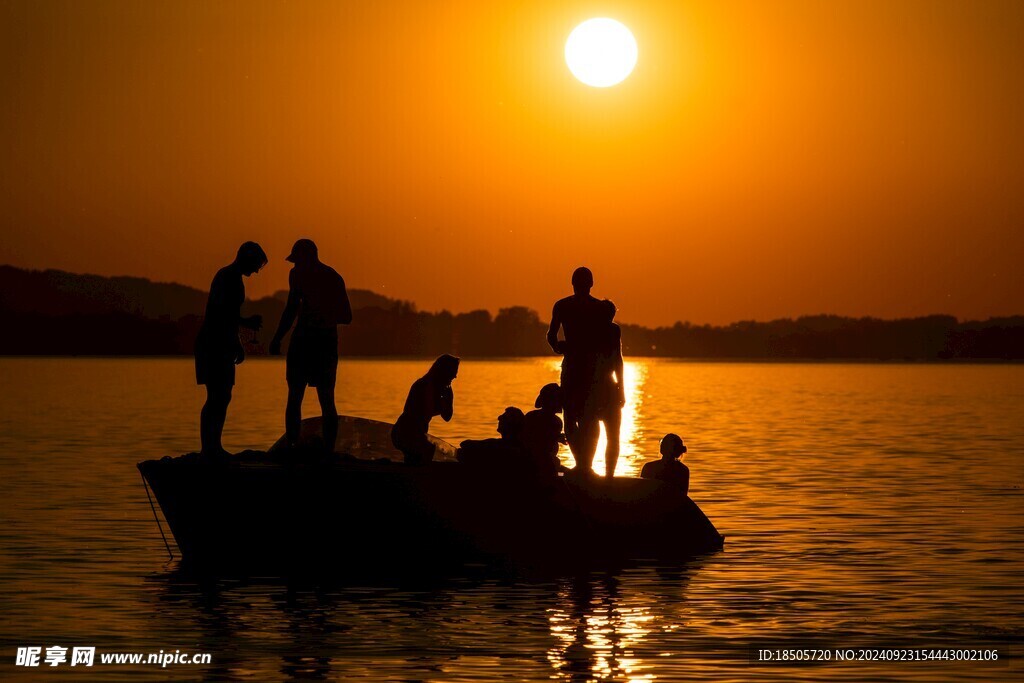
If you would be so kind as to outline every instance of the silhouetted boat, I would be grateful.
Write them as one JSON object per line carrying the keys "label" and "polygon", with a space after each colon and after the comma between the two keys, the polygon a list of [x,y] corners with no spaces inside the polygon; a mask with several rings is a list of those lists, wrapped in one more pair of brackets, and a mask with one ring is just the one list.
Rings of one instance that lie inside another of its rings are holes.
{"label": "silhouetted boat", "polygon": [[[288,453],[279,442],[267,452],[249,451],[219,460],[192,454],[142,462],[137,465],[161,508],[185,562],[236,567],[252,571],[371,566],[418,571],[425,568],[479,561],[540,565],[634,559],[681,559],[723,547],[723,538],[696,504],[677,489],[661,482],[631,478],[577,480],[566,476],[542,483],[514,473],[479,471],[454,462],[455,446],[431,436],[437,450],[434,463],[424,467],[406,467],[389,439],[391,424],[342,416],[336,454]],[[319,417],[303,421],[303,434],[319,434]]]}

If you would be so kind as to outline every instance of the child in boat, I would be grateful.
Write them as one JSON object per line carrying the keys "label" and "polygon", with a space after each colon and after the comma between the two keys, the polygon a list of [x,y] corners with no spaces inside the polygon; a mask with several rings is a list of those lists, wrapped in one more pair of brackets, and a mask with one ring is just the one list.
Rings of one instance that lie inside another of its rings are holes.
{"label": "child in boat", "polygon": [[680,458],[687,450],[681,438],[673,433],[669,433],[662,440],[660,445],[661,459],[657,461],[652,461],[645,464],[641,471],[641,478],[660,480],[680,486],[684,493],[688,493],[689,477],[689,470],[687,466],[680,462]]}
{"label": "child in boat", "polygon": [[542,387],[535,402],[535,409],[525,415],[523,435],[523,442],[529,457],[538,473],[543,476],[554,476],[559,471],[559,461],[557,455],[560,443],[565,443],[565,438],[562,432],[563,424],[559,414],[562,410],[562,391],[557,383],[549,383]]}
{"label": "child in boat", "polygon": [[492,438],[480,440],[465,440],[461,443],[457,458],[459,462],[467,465],[503,469],[522,467],[525,462],[526,451],[523,445],[522,436],[525,417],[523,412],[515,407],[507,407],[497,420],[497,428],[500,438]]}

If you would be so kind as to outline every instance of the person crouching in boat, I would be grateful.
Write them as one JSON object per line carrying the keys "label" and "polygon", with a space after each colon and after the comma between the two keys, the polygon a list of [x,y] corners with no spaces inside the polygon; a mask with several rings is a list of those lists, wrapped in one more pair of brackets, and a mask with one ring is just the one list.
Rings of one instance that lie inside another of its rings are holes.
{"label": "person crouching in boat", "polygon": [[679,461],[680,457],[688,451],[681,438],[673,433],[669,433],[661,440],[660,451],[663,457],[659,460],[646,463],[641,470],[641,478],[658,480],[679,486],[684,493],[688,493],[689,479],[689,468]]}
{"label": "person crouching in boat", "polygon": [[403,411],[392,429],[391,436],[393,445],[404,454],[404,463],[411,465],[425,465],[432,461],[435,448],[427,437],[430,422],[433,416],[439,416],[446,422],[451,421],[453,414],[453,390],[451,384],[456,379],[460,360],[455,356],[444,354],[436,359],[427,373],[422,377],[415,381],[410,389]]}
{"label": "person crouching in boat", "polygon": [[501,437],[478,440],[467,439],[461,442],[457,458],[460,463],[471,466],[506,471],[527,468],[530,464],[527,451],[522,440],[525,418],[521,409],[514,407],[507,407],[497,419],[497,431]]}
{"label": "person crouching in boat", "polygon": [[525,414],[522,440],[535,471],[542,476],[556,476],[560,466],[558,456],[559,444],[567,442],[562,432],[563,424],[559,414],[562,410],[562,391],[557,383],[549,383],[542,387],[535,402],[535,409]]}

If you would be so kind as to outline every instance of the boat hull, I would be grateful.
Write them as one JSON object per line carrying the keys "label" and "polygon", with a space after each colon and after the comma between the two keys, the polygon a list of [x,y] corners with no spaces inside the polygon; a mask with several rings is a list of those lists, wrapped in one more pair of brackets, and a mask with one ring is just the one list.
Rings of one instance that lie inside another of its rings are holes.
{"label": "boat hull", "polygon": [[661,482],[629,478],[577,480],[563,476],[542,482],[508,473],[473,470],[457,463],[435,463],[422,468],[386,461],[365,461],[334,456],[313,461],[289,461],[286,457],[250,452],[241,456],[215,460],[192,455],[141,462],[138,466],[158,502],[184,560],[195,564],[238,567],[250,570],[308,570],[379,566],[400,570],[462,564],[475,561],[549,565],[607,560],[683,558],[720,548],[724,540],[700,509],[681,491]]}

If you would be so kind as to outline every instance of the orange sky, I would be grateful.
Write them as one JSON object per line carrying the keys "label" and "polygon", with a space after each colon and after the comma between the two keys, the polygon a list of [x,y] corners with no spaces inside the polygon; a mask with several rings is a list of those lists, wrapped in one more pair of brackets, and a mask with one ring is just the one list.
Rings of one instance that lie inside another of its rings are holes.
{"label": "orange sky", "polygon": [[[595,294],[616,300],[622,321],[658,325],[680,320],[717,323],[825,312],[890,317],[944,312],[970,318],[1024,312],[1024,49],[1024,3],[1015,1],[705,2],[668,1],[518,2],[11,2],[0,0],[0,262],[26,267],[141,276],[204,287],[245,238],[263,243],[272,264],[247,284],[254,297],[286,286],[286,250],[298,236],[310,236],[351,285],[455,311],[526,304],[548,314],[576,265],[589,264],[597,276]],[[613,89],[594,89],[575,81],[562,60],[563,42],[577,22],[608,15],[630,26],[640,47],[637,69]]]}

